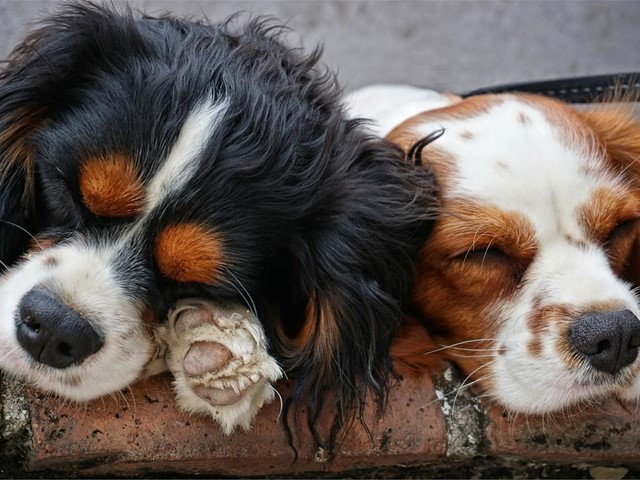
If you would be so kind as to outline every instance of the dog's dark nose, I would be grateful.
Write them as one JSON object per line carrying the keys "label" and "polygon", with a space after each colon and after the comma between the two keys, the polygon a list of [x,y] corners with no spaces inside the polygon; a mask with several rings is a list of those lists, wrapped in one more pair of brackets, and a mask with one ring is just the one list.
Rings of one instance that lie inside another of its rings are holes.
{"label": "dog's dark nose", "polygon": [[622,311],[608,311],[587,314],[579,318],[577,323],[570,330],[570,340],[576,350],[585,356],[593,367],[601,371],[614,374],[637,359],[640,342],[640,320],[629,310]]}
{"label": "dog's dark nose", "polygon": [[26,294],[19,303],[17,317],[17,339],[21,346],[35,359],[43,364],[62,369],[74,364],[79,364],[90,355],[98,351],[103,343],[102,339],[86,320],[77,313],[65,305],[50,291],[41,287],[35,287]]}

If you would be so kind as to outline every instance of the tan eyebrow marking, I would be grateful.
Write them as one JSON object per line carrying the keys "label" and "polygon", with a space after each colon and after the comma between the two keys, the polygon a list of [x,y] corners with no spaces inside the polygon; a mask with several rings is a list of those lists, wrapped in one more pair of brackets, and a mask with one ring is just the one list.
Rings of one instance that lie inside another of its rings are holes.
{"label": "tan eyebrow marking", "polygon": [[223,241],[220,235],[203,226],[196,223],[180,223],[166,227],[156,238],[155,257],[158,267],[162,274],[171,279],[182,283],[193,282],[210,284],[218,282],[220,269],[223,264]]}
{"label": "tan eyebrow marking", "polygon": [[142,211],[144,200],[144,189],[132,159],[124,154],[111,154],[86,159],[81,167],[79,183],[84,203],[91,212],[97,215],[107,217],[125,217],[134,215]]}

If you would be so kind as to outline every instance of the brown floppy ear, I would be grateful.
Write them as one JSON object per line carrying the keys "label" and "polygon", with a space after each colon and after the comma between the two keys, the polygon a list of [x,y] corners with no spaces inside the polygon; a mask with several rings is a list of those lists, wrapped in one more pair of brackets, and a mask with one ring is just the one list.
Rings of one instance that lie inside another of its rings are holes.
{"label": "brown floppy ear", "polygon": [[[602,143],[609,160],[616,171],[632,182],[640,197],[640,109],[634,109],[627,104],[605,106],[586,112],[582,112],[583,117]],[[623,272],[623,278],[636,286],[640,286],[640,224],[636,229],[636,235],[633,249]]]}
{"label": "brown floppy ear", "polygon": [[581,113],[583,117],[602,142],[615,168],[631,177],[634,182],[640,184],[640,110],[636,113],[632,107],[623,105],[597,108],[591,111]]}
{"label": "brown floppy ear", "polygon": [[391,355],[395,372],[402,376],[412,378],[420,377],[431,372],[438,372],[442,370],[443,355],[440,355],[442,349],[431,337],[423,325],[415,319],[409,315],[406,315],[402,322],[400,330],[394,339],[391,348]]}

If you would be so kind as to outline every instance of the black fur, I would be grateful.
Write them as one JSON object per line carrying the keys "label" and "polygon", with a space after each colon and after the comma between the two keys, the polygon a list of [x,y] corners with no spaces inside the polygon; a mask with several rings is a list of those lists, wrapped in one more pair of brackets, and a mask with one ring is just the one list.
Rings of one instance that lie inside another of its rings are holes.
{"label": "black fur", "polygon": [[[399,322],[401,301],[408,295],[413,276],[413,260],[431,222],[433,205],[432,178],[426,171],[404,164],[401,153],[388,143],[366,135],[359,121],[346,119],[334,77],[318,64],[319,51],[307,55],[282,43],[278,26],[256,19],[239,28],[233,21],[218,25],[176,20],[170,17],[150,18],[80,3],[63,9],[17,48],[7,64],[0,82],[0,218],[0,259],[9,266],[30,248],[26,231],[61,243],[81,238],[83,242],[108,241],[116,237],[130,219],[107,219],[94,216],[83,204],[78,188],[78,167],[84,157],[120,151],[133,157],[144,179],[152,176],[172,145],[187,114],[206,95],[230,100],[230,107],[205,148],[208,161],[186,190],[168,201],[149,224],[145,244],[132,246],[136,253],[123,260],[117,269],[131,292],[153,306],[160,319],[175,300],[191,295],[223,301],[242,302],[238,287],[248,290],[270,339],[272,353],[294,380],[292,393],[285,406],[304,405],[316,441],[333,443],[340,427],[361,414],[368,392],[381,409],[387,398],[391,368],[388,349]],[[187,218],[210,225],[223,235],[230,262],[225,279],[217,285],[180,284],[161,277],[153,262],[152,241],[164,224]],[[335,420],[329,438],[320,439],[313,425],[329,401],[335,405]],[[328,342],[318,318],[307,318],[310,301],[327,310],[337,336]],[[296,345],[294,340],[307,320],[318,324],[305,345]]]}

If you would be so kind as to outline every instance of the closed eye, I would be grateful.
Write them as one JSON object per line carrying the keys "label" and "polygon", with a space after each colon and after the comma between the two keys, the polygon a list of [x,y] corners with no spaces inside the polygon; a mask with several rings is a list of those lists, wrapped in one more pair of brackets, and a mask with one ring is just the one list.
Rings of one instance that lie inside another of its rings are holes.
{"label": "closed eye", "polygon": [[632,233],[634,229],[638,226],[640,219],[636,218],[631,218],[620,222],[612,229],[605,243],[608,246],[623,239]]}
{"label": "closed eye", "polygon": [[491,246],[490,245],[485,247],[472,247],[465,252],[457,255],[453,259],[464,262],[473,262],[482,265],[486,264],[505,263],[509,263],[513,262],[512,258],[499,247]]}
{"label": "closed eye", "polygon": [[622,275],[626,268],[636,257],[636,241],[638,233],[638,227],[640,227],[640,219],[632,218],[620,222],[612,229],[604,243],[609,262],[613,269],[618,275]]}

